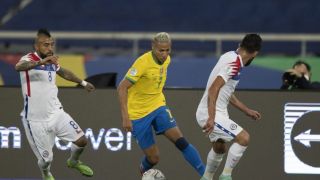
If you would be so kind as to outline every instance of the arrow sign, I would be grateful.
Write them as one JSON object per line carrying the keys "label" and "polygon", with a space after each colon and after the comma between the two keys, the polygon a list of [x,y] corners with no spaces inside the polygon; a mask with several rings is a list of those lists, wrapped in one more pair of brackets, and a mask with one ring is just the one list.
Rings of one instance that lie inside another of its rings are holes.
{"label": "arrow sign", "polygon": [[310,141],[316,142],[320,142],[320,135],[312,135],[310,134],[311,130],[311,129],[308,130],[300,134],[294,138],[297,141],[303,144],[307,147],[311,147]]}

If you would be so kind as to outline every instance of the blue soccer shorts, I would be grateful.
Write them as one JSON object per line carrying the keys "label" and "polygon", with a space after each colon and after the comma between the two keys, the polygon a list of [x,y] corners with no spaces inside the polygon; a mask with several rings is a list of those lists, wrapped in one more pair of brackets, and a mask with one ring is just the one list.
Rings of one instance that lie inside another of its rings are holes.
{"label": "blue soccer shorts", "polygon": [[140,119],[134,120],[132,121],[133,129],[132,133],[137,142],[141,149],[146,149],[155,144],[155,141],[153,132],[152,127],[157,135],[162,134],[167,130],[169,129],[177,126],[176,123],[175,119],[173,118],[169,109],[167,106],[161,106],[146,116]]}

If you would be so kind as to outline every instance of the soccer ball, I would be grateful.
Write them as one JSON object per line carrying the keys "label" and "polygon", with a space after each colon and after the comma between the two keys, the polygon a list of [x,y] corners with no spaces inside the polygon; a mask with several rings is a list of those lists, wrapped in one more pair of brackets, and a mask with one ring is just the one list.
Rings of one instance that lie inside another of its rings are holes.
{"label": "soccer ball", "polygon": [[143,177],[142,175],[142,180],[166,180],[165,176],[164,175],[160,170],[156,169],[149,169],[148,171],[144,172]]}

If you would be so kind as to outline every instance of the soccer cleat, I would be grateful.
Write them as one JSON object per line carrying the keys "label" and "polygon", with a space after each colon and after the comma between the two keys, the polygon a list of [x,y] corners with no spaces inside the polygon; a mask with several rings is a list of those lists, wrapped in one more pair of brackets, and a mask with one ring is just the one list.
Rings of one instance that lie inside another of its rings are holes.
{"label": "soccer cleat", "polygon": [[93,171],[90,167],[86,165],[82,162],[78,160],[76,163],[72,162],[71,160],[67,160],[67,165],[69,168],[73,168],[79,171],[82,175],[90,177],[94,176],[93,175]]}
{"label": "soccer cleat", "polygon": [[232,180],[232,179],[231,175],[220,175],[219,180]]}
{"label": "soccer cleat", "polygon": [[47,174],[49,175],[43,175],[43,180],[55,180],[52,174],[50,173]]}

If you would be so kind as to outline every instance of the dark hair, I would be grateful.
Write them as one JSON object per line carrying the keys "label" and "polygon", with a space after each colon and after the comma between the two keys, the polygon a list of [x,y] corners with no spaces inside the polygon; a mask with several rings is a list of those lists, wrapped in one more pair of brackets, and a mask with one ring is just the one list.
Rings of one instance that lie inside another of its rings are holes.
{"label": "dark hair", "polygon": [[48,37],[52,37],[51,36],[50,32],[46,29],[42,28],[40,28],[37,33],[37,36],[42,35],[44,35]]}
{"label": "dark hair", "polygon": [[261,35],[255,34],[247,34],[242,40],[240,44],[240,47],[245,49],[246,51],[250,53],[254,53],[256,51],[260,51],[262,42],[262,40],[260,36]]}
{"label": "dark hair", "polygon": [[296,67],[294,66],[305,65],[308,71],[310,72],[311,70],[311,66],[307,63],[305,61],[299,60],[295,62],[292,68]]}

